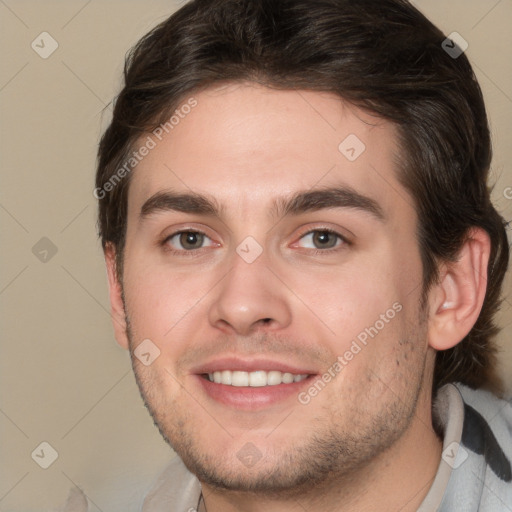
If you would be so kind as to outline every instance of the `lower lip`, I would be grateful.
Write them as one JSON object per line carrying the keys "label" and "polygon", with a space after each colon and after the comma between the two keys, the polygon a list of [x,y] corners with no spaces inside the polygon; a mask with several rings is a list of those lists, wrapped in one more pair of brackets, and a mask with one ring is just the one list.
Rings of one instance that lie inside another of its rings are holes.
{"label": "lower lip", "polygon": [[264,408],[294,397],[296,399],[301,390],[305,387],[310,385],[310,380],[316,376],[312,375],[301,381],[288,384],[280,384],[271,386],[253,387],[239,387],[215,383],[197,374],[196,376],[208,396],[221,404],[244,410],[256,410]]}

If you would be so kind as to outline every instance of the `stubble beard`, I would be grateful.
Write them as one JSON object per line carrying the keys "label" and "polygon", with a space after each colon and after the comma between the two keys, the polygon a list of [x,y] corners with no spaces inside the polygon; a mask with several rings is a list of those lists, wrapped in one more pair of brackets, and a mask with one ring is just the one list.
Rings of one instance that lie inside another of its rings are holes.
{"label": "stubble beard", "polygon": [[[156,376],[140,365],[133,354],[134,338],[130,320],[126,314],[127,335],[129,342],[132,366],[142,399],[162,437],[183,461],[188,470],[198,478],[200,482],[221,490],[280,499],[286,499],[313,494],[321,495],[322,489],[328,489],[334,484],[338,486],[344,482],[348,485],[376,458],[391,448],[404,434],[410,426],[424,385],[426,352],[420,354],[418,338],[422,336],[426,322],[425,309],[420,306],[416,333],[408,332],[406,338],[400,341],[398,345],[409,347],[408,360],[406,355],[400,366],[401,370],[400,379],[405,396],[390,389],[386,403],[375,404],[370,400],[366,402],[354,398],[340,411],[328,406],[324,407],[324,417],[312,420],[313,426],[295,442],[290,450],[282,450],[282,443],[266,447],[260,463],[249,469],[244,467],[236,457],[236,447],[231,454],[208,453],[201,450],[197,432],[208,430],[188,413],[187,403],[158,392],[172,378],[172,374]],[[371,382],[380,381],[380,386],[387,386],[370,368],[356,386],[364,386]],[[205,413],[206,421],[215,421]],[[296,405],[301,409],[308,406]]]}

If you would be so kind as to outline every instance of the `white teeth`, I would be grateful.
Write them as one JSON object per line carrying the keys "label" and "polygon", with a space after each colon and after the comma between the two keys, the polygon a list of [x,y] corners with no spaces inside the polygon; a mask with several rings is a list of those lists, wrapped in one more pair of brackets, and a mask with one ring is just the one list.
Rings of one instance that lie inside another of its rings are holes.
{"label": "white teeth", "polygon": [[217,371],[208,374],[208,379],[212,382],[219,384],[231,385],[237,387],[260,387],[278,385],[283,383],[288,384],[301,381],[309,376],[306,374],[299,374],[295,375],[287,372],[283,373],[279,371],[258,371],[250,372],[225,370],[223,371]]}
{"label": "white teeth", "polygon": [[249,386],[254,387],[259,387],[266,386],[267,384],[267,375],[265,371],[255,371],[257,372],[252,372],[248,374],[249,380]]}
{"label": "white teeth", "polygon": [[282,377],[282,382],[288,384],[294,382],[294,375],[290,373],[284,373]]}
{"label": "white teeth", "polygon": [[267,372],[267,385],[277,385],[282,383],[282,373],[279,371],[269,371],[271,372]]}
{"label": "white teeth", "polygon": [[240,387],[249,385],[249,375],[247,372],[237,371],[233,371],[231,377],[231,385],[236,386],[240,386]]}

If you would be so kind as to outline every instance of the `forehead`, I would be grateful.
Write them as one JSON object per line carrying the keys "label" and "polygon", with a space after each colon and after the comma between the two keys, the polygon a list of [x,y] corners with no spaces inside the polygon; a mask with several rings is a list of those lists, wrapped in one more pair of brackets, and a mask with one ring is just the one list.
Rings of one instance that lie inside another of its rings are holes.
{"label": "forehead", "polygon": [[140,138],[140,143],[152,146],[133,172],[129,195],[129,211],[138,213],[144,202],[155,193],[169,189],[206,194],[217,199],[220,205],[228,204],[241,210],[269,204],[278,196],[289,195],[298,190],[327,186],[347,186],[365,195],[378,199],[384,210],[395,207],[397,199],[412,204],[396,178],[396,128],[392,124],[357,108],[333,94],[298,90],[278,90],[251,83],[230,83],[204,90],[184,98],[169,122]]}

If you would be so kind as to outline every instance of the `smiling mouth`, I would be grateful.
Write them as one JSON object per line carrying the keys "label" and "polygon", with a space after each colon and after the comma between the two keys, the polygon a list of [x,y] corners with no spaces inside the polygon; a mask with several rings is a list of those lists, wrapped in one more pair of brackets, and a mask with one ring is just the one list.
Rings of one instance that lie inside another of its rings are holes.
{"label": "smiling mouth", "polygon": [[201,376],[212,383],[228,385],[236,387],[258,387],[273,386],[283,384],[290,384],[304,380],[310,375],[308,374],[294,374],[286,372],[274,371],[268,371],[260,370],[251,372],[224,370],[205,374],[201,374]]}

